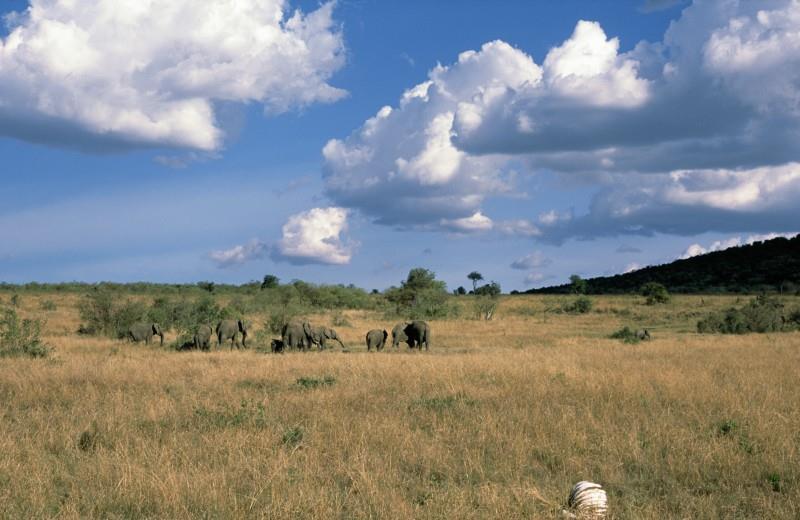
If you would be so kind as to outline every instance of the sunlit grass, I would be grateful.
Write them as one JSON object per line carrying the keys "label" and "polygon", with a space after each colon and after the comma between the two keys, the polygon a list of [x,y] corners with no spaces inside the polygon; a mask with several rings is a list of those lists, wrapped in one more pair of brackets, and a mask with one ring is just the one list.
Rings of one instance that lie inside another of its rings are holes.
{"label": "sunlit grass", "polygon": [[[71,295],[23,296],[20,314],[46,318],[45,341],[57,349],[49,360],[5,359],[0,362],[0,518],[68,517],[465,518],[555,518],[573,483],[586,479],[601,483],[608,491],[612,514],[618,518],[797,518],[800,514],[800,388],[800,333],[735,336],[698,335],[693,331],[702,314],[735,304],[731,297],[677,297],[665,306],[644,306],[640,297],[596,297],[592,312],[580,316],[547,312],[569,302],[569,297],[504,297],[494,321],[466,319],[434,322],[431,352],[366,352],[364,333],[371,328],[391,329],[393,323],[375,312],[347,311],[348,327],[336,327],[352,352],[264,354],[248,351],[177,352],[105,339],[78,336],[77,298]],[[653,341],[630,345],[607,337],[624,325],[649,328]],[[55,301],[56,310],[42,311],[39,298]],[[311,317],[316,323],[330,325],[332,314]],[[251,316],[258,328],[267,318]]]}

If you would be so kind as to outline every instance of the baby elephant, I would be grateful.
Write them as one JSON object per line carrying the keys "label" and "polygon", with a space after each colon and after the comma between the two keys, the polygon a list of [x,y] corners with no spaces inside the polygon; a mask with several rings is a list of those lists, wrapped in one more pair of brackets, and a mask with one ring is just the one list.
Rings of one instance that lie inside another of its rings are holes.
{"label": "baby elephant", "polygon": [[271,351],[274,353],[282,353],[284,350],[284,343],[282,340],[278,339],[273,339],[271,342]]}
{"label": "baby elephant", "polygon": [[388,335],[387,330],[374,329],[369,331],[366,335],[366,343],[368,351],[371,351],[373,347],[378,351],[380,351],[384,348]]}
{"label": "baby elephant", "polygon": [[647,329],[639,329],[635,331],[635,335],[638,340],[648,340],[652,339]]}

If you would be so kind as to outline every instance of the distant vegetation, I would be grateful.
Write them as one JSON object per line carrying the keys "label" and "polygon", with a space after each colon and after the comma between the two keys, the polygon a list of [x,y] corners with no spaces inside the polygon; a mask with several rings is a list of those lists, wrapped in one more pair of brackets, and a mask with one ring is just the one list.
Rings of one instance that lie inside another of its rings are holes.
{"label": "distant vegetation", "polygon": [[712,333],[735,334],[777,332],[785,332],[797,330],[800,325],[800,310],[787,308],[784,303],[775,298],[763,295],[752,300],[747,304],[739,308],[733,307],[721,312],[715,312],[698,322],[697,328],[699,333]]}
{"label": "distant vegetation", "polygon": [[796,294],[800,288],[800,234],[791,239],[779,238],[710,253],[662,265],[643,268],[630,273],[606,277],[600,277],[583,280],[575,274],[569,284],[528,290],[526,294],[567,294],[571,293],[604,294],[636,293],[643,285],[653,282],[663,285],[669,293],[742,293],[777,292],[783,294]]}

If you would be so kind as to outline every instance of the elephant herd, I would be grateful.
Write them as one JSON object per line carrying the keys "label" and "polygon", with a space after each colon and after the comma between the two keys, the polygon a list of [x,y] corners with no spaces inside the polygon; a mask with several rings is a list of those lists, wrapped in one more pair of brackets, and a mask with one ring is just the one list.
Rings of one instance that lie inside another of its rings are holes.
{"label": "elephant herd", "polygon": [[[286,349],[308,350],[315,346],[322,350],[326,348],[327,342],[333,340],[339,343],[344,351],[346,347],[337,334],[335,330],[325,327],[314,327],[307,321],[296,321],[285,324],[282,330],[281,339],[272,340],[271,347],[272,352],[282,352]],[[392,345],[396,349],[402,341],[412,349],[416,347],[422,350],[423,343],[427,351],[431,341],[431,334],[429,325],[423,321],[414,321],[397,324],[392,330]],[[366,333],[366,345],[369,352],[374,348],[377,351],[383,350],[389,335],[386,330],[374,329]]]}
{"label": "elephant herd", "polygon": [[[333,342],[338,343],[344,351],[348,349],[335,330],[328,327],[314,327],[307,321],[291,321],[282,327],[281,338],[272,340],[271,345],[272,352],[282,352],[286,349],[303,351],[312,349],[315,345],[319,350],[324,350]],[[230,342],[230,349],[239,348],[238,339],[241,335],[241,346],[247,348],[248,327],[244,320],[221,320],[214,329],[209,325],[205,324],[198,326],[191,340],[182,345],[179,349],[211,350],[212,335],[216,337],[218,349],[225,343]],[[393,349],[405,342],[409,347],[428,350],[431,343],[431,333],[429,325],[423,321],[412,321],[396,324],[391,331]],[[164,334],[158,323],[139,322],[131,326],[128,332],[128,338],[134,342],[144,341],[147,345],[152,341],[154,336],[159,336],[161,346],[164,341]],[[373,329],[366,333],[366,345],[368,351],[382,351],[389,337],[387,330]]]}
{"label": "elephant herd", "polygon": [[[243,319],[237,320],[223,320],[218,323],[215,329],[205,324],[198,326],[193,336],[192,340],[181,346],[181,349],[192,349],[209,350],[211,346],[211,336],[216,335],[218,349],[230,340],[231,349],[235,346],[239,348],[238,339],[241,335],[241,345],[247,349],[246,341],[248,333],[247,324]],[[160,345],[163,345],[164,335],[160,326],[156,323],[141,322],[131,326],[128,332],[128,339],[137,343],[143,340],[147,345],[151,342],[154,336],[160,336]]]}

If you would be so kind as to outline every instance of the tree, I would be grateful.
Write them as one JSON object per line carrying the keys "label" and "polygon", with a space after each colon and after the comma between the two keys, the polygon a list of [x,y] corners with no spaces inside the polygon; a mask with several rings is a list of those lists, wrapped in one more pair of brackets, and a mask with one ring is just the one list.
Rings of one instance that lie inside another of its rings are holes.
{"label": "tree", "polygon": [[413,319],[443,317],[448,314],[446,283],[435,279],[435,273],[427,269],[421,268],[415,268],[410,271],[406,280],[401,283],[401,287],[391,287],[385,293],[387,299],[396,305],[398,313]]}
{"label": "tree", "polygon": [[471,280],[473,285],[473,291],[475,291],[477,282],[482,280],[484,279],[482,275],[478,272],[477,271],[473,271],[467,275],[467,278]]}
{"label": "tree", "polygon": [[571,285],[571,291],[576,294],[585,294],[588,288],[588,284],[586,280],[582,279],[578,274],[574,274],[569,277]]}
{"label": "tree", "polygon": [[454,292],[455,295],[464,295],[467,293],[465,288],[463,286],[459,286]]}
{"label": "tree", "polygon": [[273,275],[269,274],[264,276],[263,280],[260,287],[262,289],[270,289],[278,287],[279,283],[279,278]]}
{"label": "tree", "polygon": [[475,289],[474,294],[479,295],[483,295],[495,297],[501,294],[501,287],[497,282],[493,281],[489,284],[487,284]]}

